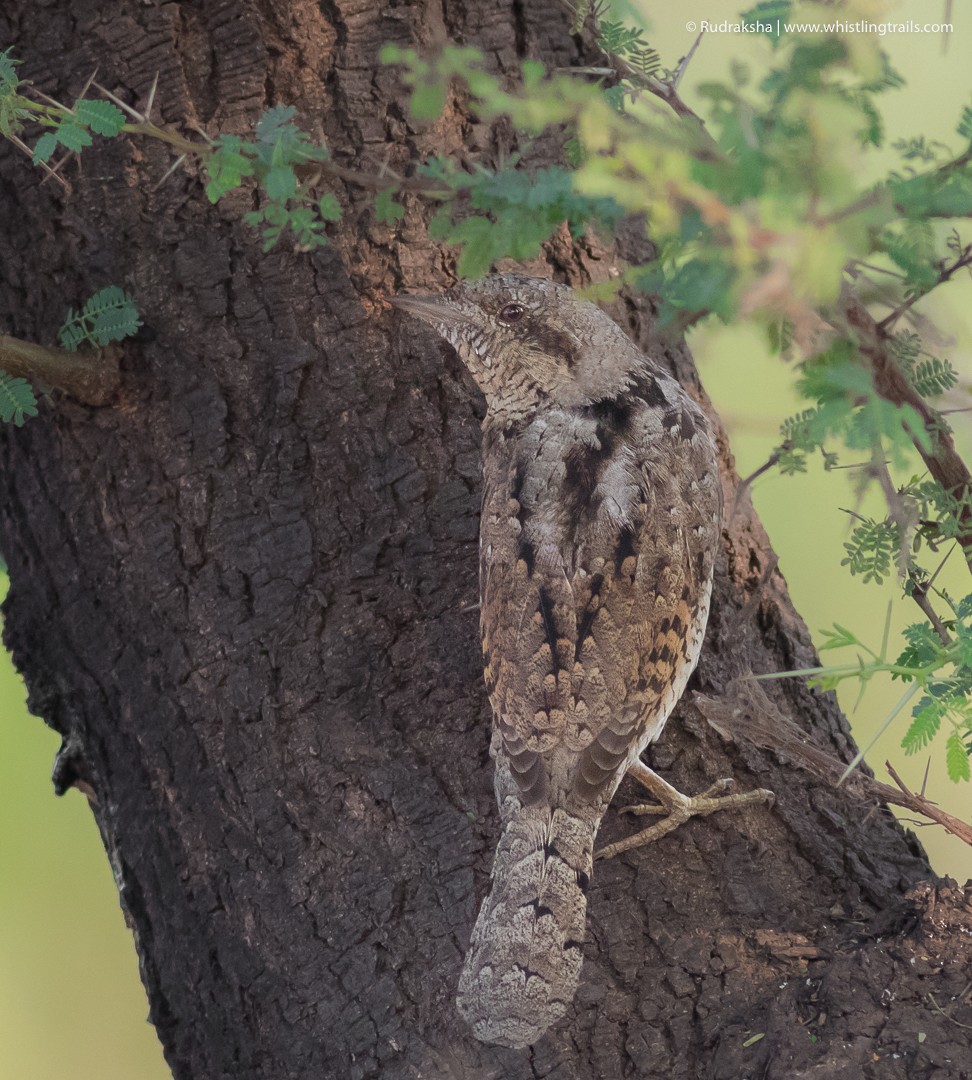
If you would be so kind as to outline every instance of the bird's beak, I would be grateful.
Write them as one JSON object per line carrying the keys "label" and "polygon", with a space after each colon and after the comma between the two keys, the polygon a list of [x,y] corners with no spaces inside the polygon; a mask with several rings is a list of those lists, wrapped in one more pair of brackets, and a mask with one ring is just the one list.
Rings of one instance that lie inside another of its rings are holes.
{"label": "bird's beak", "polygon": [[439,330],[455,327],[470,322],[469,318],[456,303],[443,296],[427,296],[400,295],[387,298],[390,304],[431,324]]}

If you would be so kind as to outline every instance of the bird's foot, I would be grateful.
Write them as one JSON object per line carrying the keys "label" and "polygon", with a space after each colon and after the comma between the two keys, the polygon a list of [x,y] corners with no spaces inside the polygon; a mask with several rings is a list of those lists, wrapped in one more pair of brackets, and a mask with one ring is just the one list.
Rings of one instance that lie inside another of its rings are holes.
{"label": "bird's foot", "polygon": [[775,798],[773,792],[763,789],[730,795],[725,793],[733,786],[734,781],[730,778],[718,780],[702,793],[694,797],[688,797],[669,784],[645,765],[639,761],[629,766],[628,773],[645,786],[659,802],[655,804],[638,805],[622,808],[621,812],[637,815],[663,815],[663,819],[646,829],[603,848],[596,853],[596,859],[611,858],[625,851],[654,842],[669,833],[694,816],[707,816],[717,811],[762,803],[772,805]]}

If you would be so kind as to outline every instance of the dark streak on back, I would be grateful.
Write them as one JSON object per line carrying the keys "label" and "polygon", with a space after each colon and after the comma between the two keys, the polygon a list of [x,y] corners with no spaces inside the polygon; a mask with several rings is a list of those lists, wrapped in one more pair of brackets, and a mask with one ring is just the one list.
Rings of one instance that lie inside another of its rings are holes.
{"label": "dark streak on back", "polygon": [[615,549],[614,556],[616,571],[619,571],[626,558],[637,557],[638,553],[636,542],[638,533],[634,528],[628,526],[621,528]]}
{"label": "dark streak on back", "polygon": [[597,613],[600,609],[600,605],[594,606],[592,602],[599,593],[604,581],[603,574],[594,574],[590,582],[590,598],[578,625],[575,647],[575,660],[579,660],[584,643],[590,635],[593,623]]}
{"label": "dark streak on back", "polygon": [[542,617],[547,642],[551,651],[553,675],[558,673],[557,655],[557,638],[554,607],[553,602],[545,587],[541,586],[539,590],[539,611]]}

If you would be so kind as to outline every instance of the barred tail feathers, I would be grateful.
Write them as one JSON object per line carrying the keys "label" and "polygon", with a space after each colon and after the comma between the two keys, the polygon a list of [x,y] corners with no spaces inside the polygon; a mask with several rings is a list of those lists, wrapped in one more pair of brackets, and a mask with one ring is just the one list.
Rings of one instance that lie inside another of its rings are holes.
{"label": "barred tail feathers", "polygon": [[565,1013],[576,992],[580,974],[587,905],[586,892],[592,871],[594,838],[600,817],[590,808],[583,817],[541,804],[523,806],[515,795],[501,800],[504,822],[493,865],[491,890],[481,906],[459,983],[457,1006],[480,1041],[519,1048],[532,1044]]}

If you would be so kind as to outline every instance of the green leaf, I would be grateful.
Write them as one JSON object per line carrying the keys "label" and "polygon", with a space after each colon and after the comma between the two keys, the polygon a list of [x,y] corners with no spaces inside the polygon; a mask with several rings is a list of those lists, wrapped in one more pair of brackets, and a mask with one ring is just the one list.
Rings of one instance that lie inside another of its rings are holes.
{"label": "green leaf", "polygon": [[115,137],[121,132],[125,122],[125,114],[111,102],[98,100],[80,99],[75,103],[74,110],[77,121],[97,134],[108,137]]}
{"label": "green leaf", "polygon": [[954,782],[969,781],[971,775],[969,754],[958,732],[953,731],[949,736],[946,745],[946,761],[949,778]]}
{"label": "green leaf", "polygon": [[258,142],[271,145],[277,142],[284,133],[291,132],[298,130],[288,122],[296,115],[296,106],[275,106],[265,111],[255,125],[255,132]]}
{"label": "green leaf", "polygon": [[213,150],[206,162],[209,179],[204,190],[211,203],[215,203],[224,194],[240,185],[244,176],[254,175],[256,168],[253,158],[255,150],[252,144],[245,143],[239,136],[223,135],[216,140]]}
{"label": "green leaf", "polygon": [[26,418],[37,415],[37,403],[31,386],[24,378],[12,377],[0,371],[0,419],[4,422],[13,422],[17,427],[22,426]]}
{"label": "green leaf", "polygon": [[11,46],[0,53],[0,84],[3,84],[4,89],[10,86],[15,86],[20,82],[16,73],[16,68],[20,66],[21,61],[14,59],[12,56],[13,47]]}
{"label": "green leaf", "polygon": [[940,702],[927,696],[922,698],[914,710],[912,722],[902,741],[902,746],[906,754],[911,755],[925,748],[932,740],[939,730],[943,714],[945,710]]}
{"label": "green leaf", "polygon": [[339,221],[342,216],[342,208],[336,196],[331,193],[326,193],[320,200],[318,206],[318,211],[321,218],[325,221]]}
{"label": "green leaf", "polygon": [[414,117],[419,120],[432,120],[438,118],[444,109],[446,100],[445,87],[439,84],[428,83],[417,86],[412,92],[410,108]]}
{"label": "green leaf", "polygon": [[94,143],[87,129],[73,117],[68,117],[61,122],[55,132],[58,141],[68,149],[77,152]]}
{"label": "green leaf", "polygon": [[958,382],[958,374],[949,361],[931,357],[917,364],[910,373],[911,380],[918,393],[925,397],[934,397],[943,394]]}
{"label": "green leaf", "polygon": [[879,584],[891,573],[893,564],[900,547],[900,531],[897,525],[888,519],[879,522],[872,519],[865,519],[854,529],[849,542],[844,544],[847,555],[840,564],[848,566],[852,575],[862,576],[865,583],[872,582]]}
{"label": "green leaf", "polygon": [[297,184],[297,179],[293,168],[289,165],[280,165],[269,169],[263,180],[263,186],[269,198],[275,201],[285,202],[295,196]]}
{"label": "green leaf", "polygon": [[84,316],[92,317],[107,311],[113,310],[132,303],[131,298],[118,286],[110,285],[93,294],[86,302],[83,309]]}
{"label": "green leaf", "polygon": [[41,135],[34,147],[33,158],[34,163],[47,163],[50,159],[56,149],[58,142],[57,135],[53,132],[48,131]]}
{"label": "green leaf", "polygon": [[972,142],[972,107],[966,105],[962,111],[961,118],[956,130],[961,137]]}
{"label": "green leaf", "polygon": [[119,341],[134,335],[141,324],[133,304],[129,304],[114,310],[102,312],[93,318],[91,328],[91,334],[97,346],[103,346],[112,341]]}
{"label": "green leaf", "polygon": [[886,253],[904,272],[909,283],[921,290],[932,287],[938,280],[938,272],[936,268],[937,254],[934,233],[928,221],[906,221],[896,225],[894,229],[888,228],[881,234],[880,243]]}
{"label": "green leaf", "polygon": [[405,217],[405,210],[400,204],[394,201],[392,189],[387,189],[378,193],[375,200],[375,215],[378,223],[393,225]]}
{"label": "green leaf", "polygon": [[788,476],[807,472],[807,457],[803,451],[787,449],[782,447],[777,450],[778,466],[782,475]]}
{"label": "green leaf", "polygon": [[133,298],[118,286],[108,286],[92,295],[86,302],[80,313],[70,310],[58,333],[60,342],[65,349],[76,351],[83,343],[98,347],[134,335],[141,324]]}
{"label": "green leaf", "polygon": [[831,649],[848,647],[861,644],[855,633],[835,622],[833,631],[822,629],[820,633],[826,640],[818,646],[818,653]]}
{"label": "green leaf", "polygon": [[903,180],[897,179],[889,184],[890,193],[896,209],[905,216],[911,218],[934,217],[963,217],[972,213],[972,175],[967,165],[964,169],[945,173],[921,175]]}
{"label": "green leaf", "polygon": [[762,24],[766,27],[761,31],[771,38],[775,44],[781,36],[777,31],[777,24],[782,30],[782,25],[791,19],[792,4],[790,0],[766,0],[745,11],[738,17],[741,22],[752,25],[758,23]]}
{"label": "green leaf", "polygon": [[35,115],[35,108],[32,102],[18,93],[21,82],[16,74],[21,62],[11,56],[12,47],[0,52],[0,135],[11,136],[19,135],[23,128],[23,122]]}
{"label": "green leaf", "polygon": [[418,59],[418,55],[415,50],[402,47],[392,43],[387,43],[381,46],[379,53],[379,62],[383,65],[406,65],[413,66]]}
{"label": "green leaf", "polygon": [[488,271],[494,259],[496,226],[485,217],[470,217],[461,222],[453,231],[450,237],[451,242],[463,244],[461,255],[457,264],[457,272],[460,277],[474,279],[484,276]]}
{"label": "green leaf", "polygon": [[[913,623],[904,629],[903,634],[907,643],[895,662],[896,667],[922,668],[935,661],[941,653],[941,646],[939,640],[928,623]],[[906,679],[911,677],[897,675],[893,677]]]}
{"label": "green leaf", "polygon": [[327,239],[323,232],[324,226],[323,220],[316,215],[310,207],[299,207],[289,212],[288,225],[295,235],[298,247],[302,249],[313,250],[326,244]]}

